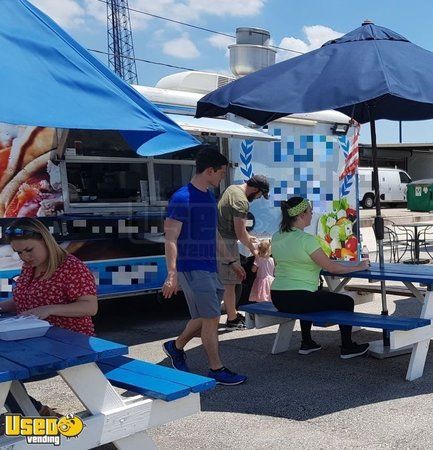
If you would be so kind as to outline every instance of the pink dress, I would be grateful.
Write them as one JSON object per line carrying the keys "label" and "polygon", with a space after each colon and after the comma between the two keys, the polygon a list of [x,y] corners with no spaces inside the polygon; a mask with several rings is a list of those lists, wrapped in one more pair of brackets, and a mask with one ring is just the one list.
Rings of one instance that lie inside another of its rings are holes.
{"label": "pink dress", "polygon": [[256,257],[254,263],[257,268],[256,277],[253,284],[249,297],[249,301],[259,302],[266,301],[271,301],[270,291],[271,289],[271,285],[274,279],[274,261],[272,257]]}

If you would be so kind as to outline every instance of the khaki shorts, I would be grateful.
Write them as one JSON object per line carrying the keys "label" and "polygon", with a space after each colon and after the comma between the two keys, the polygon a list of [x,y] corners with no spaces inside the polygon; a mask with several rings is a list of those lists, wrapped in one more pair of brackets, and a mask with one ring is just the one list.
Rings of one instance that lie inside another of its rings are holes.
{"label": "khaki shorts", "polygon": [[[228,265],[223,263],[222,262],[221,258],[218,262],[218,271],[219,277],[221,281],[224,285],[232,285],[241,284],[241,280],[237,276],[232,267],[232,264]],[[239,253],[237,240],[223,239],[227,249],[228,258],[224,258],[224,261],[232,261],[236,260],[240,264],[240,257]]]}
{"label": "khaki shorts", "polygon": [[186,299],[190,313],[192,319],[203,318],[213,318],[221,316],[221,301],[223,300],[224,288],[219,279],[217,273],[197,270],[189,272],[178,272],[179,281]]}

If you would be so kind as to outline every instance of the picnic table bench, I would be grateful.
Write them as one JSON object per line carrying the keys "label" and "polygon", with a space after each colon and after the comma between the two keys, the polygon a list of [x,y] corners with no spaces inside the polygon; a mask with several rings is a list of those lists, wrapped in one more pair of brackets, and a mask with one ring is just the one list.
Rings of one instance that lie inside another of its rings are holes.
{"label": "picnic table bench", "polygon": [[[61,448],[83,450],[112,442],[119,449],[128,450],[157,448],[146,432],[147,429],[196,413],[200,411],[200,393],[215,386],[215,381],[208,378],[182,372],[125,356],[129,347],[102,339],[87,336],[52,326],[44,337],[26,339],[17,341],[0,341],[0,411],[4,409],[5,400],[9,391],[13,394],[26,416],[38,417],[38,413],[18,380],[25,381],[33,377],[49,377],[58,373],[69,386],[74,394],[85,407],[86,411],[78,414],[85,424],[83,431],[75,438],[71,439],[61,438]],[[29,445],[25,437],[2,436],[0,440],[0,449],[27,449]],[[113,386],[121,387],[137,393],[134,397],[125,398],[119,395]],[[38,444],[36,448],[45,450],[54,448],[52,444]]]}
{"label": "picnic table bench", "polygon": [[406,331],[430,325],[431,321],[427,319],[386,316],[356,312],[338,311],[328,311],[300,314],[296,314],[278,311],[272,303],[266,302],[244,305],[239,308],[246,313],[246,327],[258,329],[274,325],[279,325],[271,352],[273,354],[281,353],[288,350],[293,330],[296,320],[304,320],[313,322],[314,326],[325,327],[336,325],[346,325],[385,329],[391,331]]}
{"label": "picnic table bench", "polygon": [[146,396],[163,400],[169,402],[189,395],[192,393],[201,393],[216,386],[215,380],[198,375],[177,370],[124,356],[105,359],[97,364],[112,385]]}
{"label": "picnic table bench", "polygon": [[[430,342],[433,337],[433,326],[430,321],[433,317],[433,266],[414,266],[403,264],[386,264],[381,268],[378,263],[373,263],[370,269],[346,274],[338,275],[322,272],[329,289],[334,292],[341,292],[352,278],[402,282],[415,298],[422,302],[423,306],[419,317],[400,317],[365,314],[356,312],[352,313],[331,311],[324,313],[312,313],[305,315],[296,315],[278,312],[271,304],[244,305],[240,308],[246,312],[246,327],[262,328],[273,325],[279,325],[276,337],[273,344],[272,353],[278,353],[288,348],[296,319],[310,320],[318,326],[325,326],[329,324],[342,324],[382,329],[390,331],[390,350],[410,347],[411,357],[406,376],[406,380],[413,380],[422,376]],[[413,283],[419,283],[427,287],[425,291],[421,288]]]}

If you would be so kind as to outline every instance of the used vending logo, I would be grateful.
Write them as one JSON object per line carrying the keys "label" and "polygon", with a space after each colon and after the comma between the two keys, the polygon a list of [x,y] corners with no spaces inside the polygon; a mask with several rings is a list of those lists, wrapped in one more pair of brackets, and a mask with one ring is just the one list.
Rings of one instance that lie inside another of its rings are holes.
{"label": "used vending logo", "polygon": [[24,417],[20,415],[12,414],[7,414],[5,417],[5,435],[14,437],[19,436],[24,436],[28,444],[52,444],[59,447],[61,441],[61,437],[72,438],[76,437],[83,431],[84,424],[81,418],[72,414],[65,415],[59,418],[51,417]]}

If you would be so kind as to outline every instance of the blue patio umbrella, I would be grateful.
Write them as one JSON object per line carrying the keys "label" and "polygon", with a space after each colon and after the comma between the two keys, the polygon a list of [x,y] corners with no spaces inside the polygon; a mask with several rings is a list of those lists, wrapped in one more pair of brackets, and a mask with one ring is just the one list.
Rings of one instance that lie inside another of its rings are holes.
{"label": "blue patio umbrella", "polygon": [[120,130],[131,145],[142,155],[160,154],[198,145],[198,141],[183,130],[74,40],[50,18],[26,0],[0,0],[0,47],[1,51],[0,68],[0,122],[51,127],[102,130]]}
{"label": "blue patio umbrella", "polygon": [[[206,116],[210,117],[219,116],[229,112],[242,116],[260,125],[290,114],[332,109],[345,113],[360,123],[370,122],[374,171],[373,175],[376,203],[375,231],[378,244],[380,265],[384,265],[383,252],[383,221],[380,208],[380,189],[378,179],[375,119],[408,120],[433,119],[433,53],[414,44],[394,31],[376,25],[366,20],[362,26],[337,39],[328,42],[318,49],[292,59],[284,61],[241,78],[205,96],[198,102],[197,117]],[[385,287],[382,283],[382,313],[387,314]]]}

